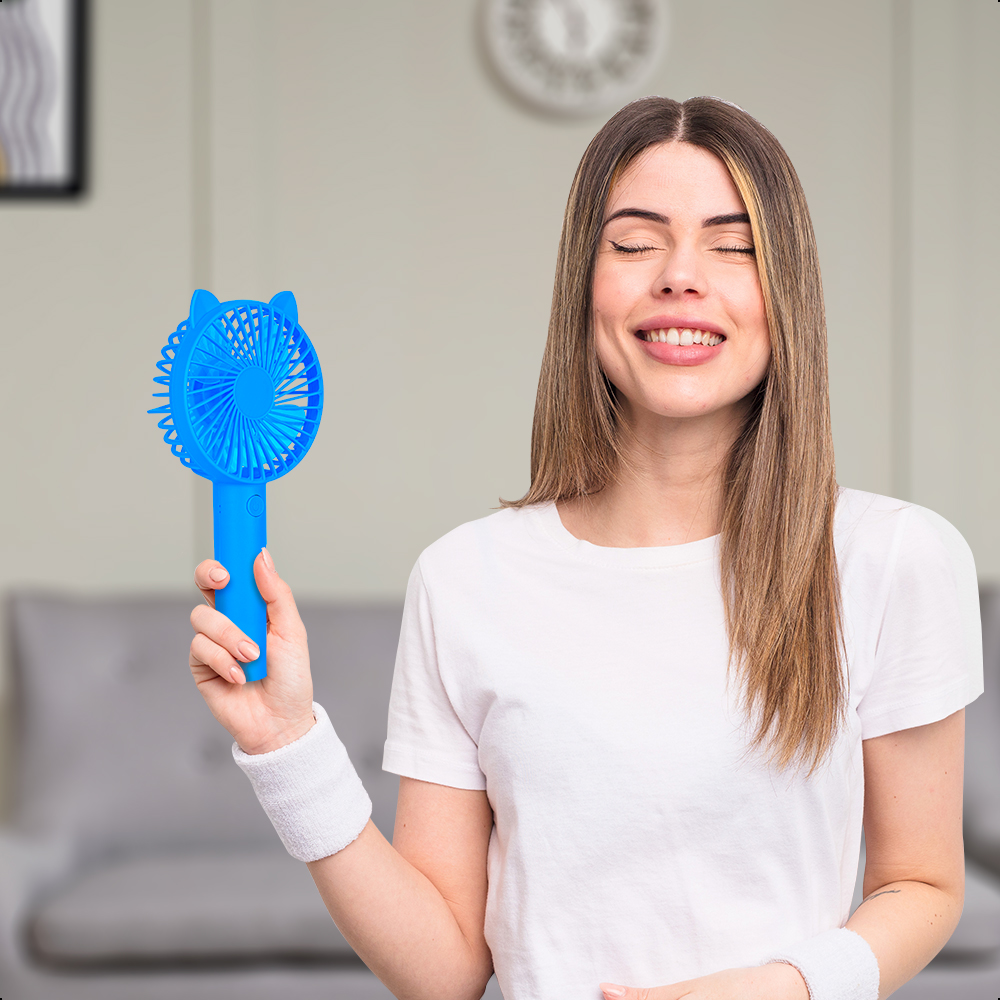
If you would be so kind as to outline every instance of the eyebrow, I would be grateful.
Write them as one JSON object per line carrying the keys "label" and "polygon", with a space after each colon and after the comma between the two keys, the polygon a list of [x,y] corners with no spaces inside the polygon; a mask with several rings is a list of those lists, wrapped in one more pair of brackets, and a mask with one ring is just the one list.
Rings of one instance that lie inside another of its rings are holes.
{"label": "eyebrow", "polygon": [[[613,220],[624,217],[634,217],[666,225],[670,225],[670,219],[662,214],[640,208],[626,207],[615,212],[606,220],[605,225]],[[702,223],[702,228],[707,228],[722,225],[741,223],[750,224],[750,219],[747,213],[731,213],[706,218]]]}
{"label": "eyebrow", "polygon": [[739,223],[750,224],[750,219],[748,213],[733,213],[710,217],[702,222],[702,227],[707,228],[720,225],[725,225]]}

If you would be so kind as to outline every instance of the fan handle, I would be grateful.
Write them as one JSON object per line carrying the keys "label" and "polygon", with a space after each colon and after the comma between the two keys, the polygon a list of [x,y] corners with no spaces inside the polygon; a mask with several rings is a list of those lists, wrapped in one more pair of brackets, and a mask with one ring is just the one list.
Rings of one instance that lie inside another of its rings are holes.
{"label": "fan handle", "polygon": [[265,483],[238,484],[213,482],[214,540],[215,559],[229,571],[230,579],[226,587],[216,592],[216,608],[241,629],[261,649],[258,659],[241,665],[248,682],[266,678],[267,650],[267,606],[257,587],[253,572],[254,561],[267,542]]}

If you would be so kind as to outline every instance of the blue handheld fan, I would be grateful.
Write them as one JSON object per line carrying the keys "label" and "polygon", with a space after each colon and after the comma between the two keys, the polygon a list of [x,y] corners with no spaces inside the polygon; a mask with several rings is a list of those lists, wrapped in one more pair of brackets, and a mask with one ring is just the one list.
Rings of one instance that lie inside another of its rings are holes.
{"label": "blue handheld fan", "polygon": [[257,588],[252,564],[266,541],[266,483],[288,473],[305,455],[318,432],[323,402],[322,375],[314,347],[298,323],[297,303],[291,291],[280,292],[267,303],[251,300],[220,301],[208,291],[197,290],[192,297],[189,316],[169,338],[157,366],[163,374],[153,380],[169,391],[153,393],[170,401],[148,412],[164,415],[159,422],[165,441],[184,466],[213,482],[214,557],[231,573],[227,586],[216,594],[216,607],[246,633],[262,651],[258,660],[242,665],[248,682],[266,677],[266,605]]}

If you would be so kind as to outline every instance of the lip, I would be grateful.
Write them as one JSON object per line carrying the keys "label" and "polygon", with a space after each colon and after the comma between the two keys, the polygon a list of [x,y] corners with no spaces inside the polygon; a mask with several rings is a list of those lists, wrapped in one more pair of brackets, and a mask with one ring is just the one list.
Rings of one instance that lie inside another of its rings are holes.
{"label": "lip", "polygon": [[705,331],[726,337],[724,331],[716,325],[690,318],[671,316],[654,316],[638,325],[633,332],[636,339],[647,355],[659,363],[687,367],[701,365],[710,361],[725,347],[726,339],[714,346],[693,345],[687,346],[673,345],[657,342],[648,342],[639,335],[645,331],[675,328],[680,329],[693,329]]}
{"label": "lip", "polygon": [[636,340],[648,356],[660,363],[671,365],[688,367],[704,364],[712,360],[725,346],[725,341],[717,345],[707,347],[700,345],[683,346],[649,342],[637,337]]}

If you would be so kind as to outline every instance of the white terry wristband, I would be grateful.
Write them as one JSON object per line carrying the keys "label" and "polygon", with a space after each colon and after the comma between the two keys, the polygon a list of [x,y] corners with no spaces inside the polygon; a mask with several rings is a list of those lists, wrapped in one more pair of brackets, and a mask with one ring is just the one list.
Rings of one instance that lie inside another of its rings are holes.
{"label": "white terry wristband", "polygon": [[340,851],[359,836],[372,813],[371,801],[324,709],[315,701],[312,706],[317,722],[306,734],[288,745],[264,754],[248,755],[233,743],[233,758],[248,776],[260,802],[289,853],[300,861],[314,861]]}
{"label": "white terry wristband", "polygon": [[877,961],[867,941],[855,932],[844,927],[826,931],[771,956],[759,964],[782,962],[794,966],[802,975],[808,989],[810,1000],[878,1000],[880,977]]}

